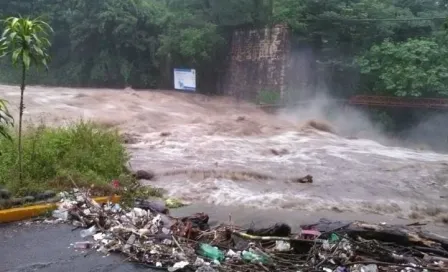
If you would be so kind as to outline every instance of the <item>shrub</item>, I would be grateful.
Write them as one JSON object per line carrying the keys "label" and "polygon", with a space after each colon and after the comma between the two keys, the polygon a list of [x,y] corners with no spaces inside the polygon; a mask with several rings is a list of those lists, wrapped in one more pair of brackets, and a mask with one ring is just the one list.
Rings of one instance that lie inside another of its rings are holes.
{"label": "shrub", "polygon": [[62,190],[73,187],[73,182],[80,186],[88,186],[93,185],[97,188],[107,189],[112,179],[119,179],[122,184],[132,180],[125,166],[129,158],[118,131],[90,122],[81,121],[65,127],[54,128],[43,125],[28,127],[23,139],[23,184],[19,185],[19,169],[17,164],[18,154],[17,145],[18,135],[13,133],[13,142],[5,139],[0,139],[0,184],[4,185],[16,195],[33,194],[47,189]]}
{"label": "shrub", "polygon": [[273,90],[268,90],[264,89],[259,91],[256,98],[256,102],[259,104],[266,104],[271,105],[279,103],[281,98],[280,92]]}

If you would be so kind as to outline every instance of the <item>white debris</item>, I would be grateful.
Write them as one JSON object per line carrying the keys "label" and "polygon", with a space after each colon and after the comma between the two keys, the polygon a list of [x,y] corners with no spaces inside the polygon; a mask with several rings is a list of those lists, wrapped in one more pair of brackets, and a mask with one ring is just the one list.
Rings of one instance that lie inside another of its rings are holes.
{"label": "white debris", "polygon": [[97,231],[96,226],[93,226],[88,229],[82,230],[80,233],[81,237],[84,238],[91,236],[93,236]]}
{"label": "white debris", "polygon": [[173,265],[173,267],[168,268],[168,271],[172,272],[175,271],[185,268],[188,264],[189,266],[189,262],[185,261],[180,261],[182,262],[178,262]]}
{"label": "white debris", "polygon": [[148,216],[148,212],[142,209],[138,208],[133,208],[132,212],[133,212],[135,217],[141,217],[139,218],[146,217]]}
{"label": "white debris", "polygon": [[362,266],[360,270],[362,272],[377,272],[378,270],[378,268],[376,264],[368,264],[370,265]]}
{"label": "white debris", "polygon": [[59,219],[64,220],[68,220],[69,216],[69,212],[67,210],[63,211],[65,210],[61,210],[57,209],[59,210],[54,210],[52,214],[53,217]]}
{"label": "white debris", "polygon": [[166,228],[162,228],[162,232],[165,234],[170,234],[171,232],[171,230]]}
{"label": "white debris", "polygon": [[107,236],[103,233],[98,233],[93,235],[93,239],[96,241],[102,240]]}
{"label": "white debris", "polygon": [[193,265],[198,267],[200,266],[202,266],[207,263],[201,258],[199,257],[198,256]]}
{"label": "white debris", "polygon": [[291,250],[291,247],[289,242],[285,241],[276,241],[276,243],[275,250],[281,252],[286,252]]}
{"label": "white debris", "polygon": [[325,240],[322,245],[322,248],[327,251],[330,251],[332,247],[328,241],[329,240]]}
{"label": "white debris", "polygon": [[226,256],[231,258],[238,257],[241,255],[237,253],[230,249],[226,254]]}

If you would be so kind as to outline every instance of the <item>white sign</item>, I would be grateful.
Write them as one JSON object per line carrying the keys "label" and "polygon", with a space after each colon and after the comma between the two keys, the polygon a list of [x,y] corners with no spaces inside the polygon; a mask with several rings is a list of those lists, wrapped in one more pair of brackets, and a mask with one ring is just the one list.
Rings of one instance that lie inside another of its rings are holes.
{"label": "white sign", "polygon": [[176,90],[196,91],[196,70],[194,69],[174,69],[174,86]]}

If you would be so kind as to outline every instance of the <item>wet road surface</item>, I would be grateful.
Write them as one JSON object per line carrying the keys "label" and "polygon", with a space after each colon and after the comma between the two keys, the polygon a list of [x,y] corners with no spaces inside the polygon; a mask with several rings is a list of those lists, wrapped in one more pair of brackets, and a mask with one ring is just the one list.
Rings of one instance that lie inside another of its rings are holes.
{"label": "wet road surface", "polygon": [[76,251],[69,245],[82,240],[79,235],[79,230],[72,231],[73,227],[68,225],[62,224],[51,225],[45,224],[40,224],[22,225],[12,224],[10,225],[0,225],[0,272],[29,272],[34,271],[57,272],[62,271],[85,272],[100,272],[105,271],[109,272],[128,271],[151,271],[146,268],[137,266],[126,262],[119,255],[112,255],[105,257],[95,252],[88,253],[80,251]]}

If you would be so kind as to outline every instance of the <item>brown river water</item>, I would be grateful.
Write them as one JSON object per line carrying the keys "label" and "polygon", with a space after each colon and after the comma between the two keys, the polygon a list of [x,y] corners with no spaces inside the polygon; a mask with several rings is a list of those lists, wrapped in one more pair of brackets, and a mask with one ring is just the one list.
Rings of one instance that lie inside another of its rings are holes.
{"label": "brown river water", "polygon": [[[332,217],[358,215],[368,218],[386,217],[390,219],[408,218],[438,222],[448,219],[448,179],[448,155],[429,151],[384,145],[370,139],[344,137],[314,129],[303,125],[307,118],[322,118],[313,115],[313,111],[286,110],[277,114],[269,114],[248,103],[238,103],[230,98],[213,98],[200,95],[167,91],[148,91],[38,87],[29,87],[26,91],[26,120],[35,122],[41,120],[49,124],[64,125],[79,118],[95,120],[119,128],[136,141],[128,146],[132,156],[131,165],[134,170],[147,169],[155,171],[159,176],[158,180],[145,182],[165,189],[169,195],[193,203],[203,203],[208,207],[207,211],[225,218],[230,211],[235,218],[258,217],[266,216],[267,211],[286,220],[295,214],[314,216],[328,215]],[[11,110],[16,114],[20,91],[16,86],[0,86],[0,97],[9,100]],[[356,126],[353,116],[361,116],[353,110],[346,116],[340,115],[333,124],[336,130],[344,122]],[[295,184],[292,179],[310,174],[315,179],[313,184]]]}

